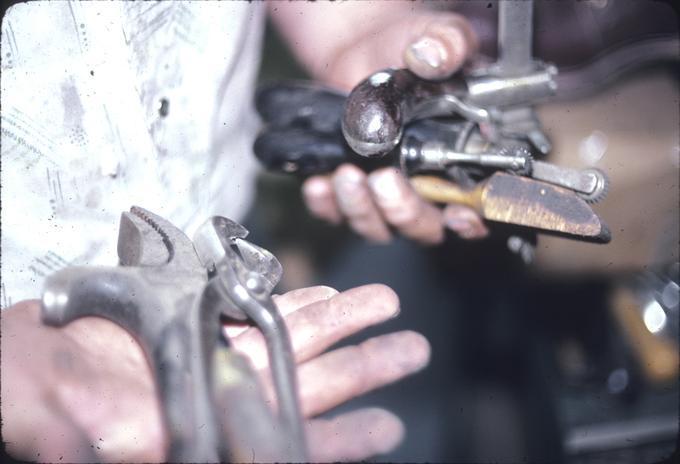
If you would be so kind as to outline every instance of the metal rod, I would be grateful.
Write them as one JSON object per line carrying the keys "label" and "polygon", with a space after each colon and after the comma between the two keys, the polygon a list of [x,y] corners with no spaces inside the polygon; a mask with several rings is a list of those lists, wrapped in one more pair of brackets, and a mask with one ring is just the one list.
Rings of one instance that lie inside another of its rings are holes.
{"label": "metal rod", "polygon": [[260,329],[265,339],[273,381],[277,397],[280,420],[291,435],[291,452],[296,460],[304,461],[306,457],[306,446],[301,408],[297,394],[297,378],[295,368],[296,364],[290,339],[284,320],[272,300],[268,297],[266,302],[260,302],[253,299],[243,306],[244,309]]}
{"label": "metal rod", "polygon": [[533,37],[532,30],[533,0],[501,0],[499,4],[498,29],[498,59],[496,65],[499,76],[511,76],[521,74],[531,69],[532,65],[532,43]]}

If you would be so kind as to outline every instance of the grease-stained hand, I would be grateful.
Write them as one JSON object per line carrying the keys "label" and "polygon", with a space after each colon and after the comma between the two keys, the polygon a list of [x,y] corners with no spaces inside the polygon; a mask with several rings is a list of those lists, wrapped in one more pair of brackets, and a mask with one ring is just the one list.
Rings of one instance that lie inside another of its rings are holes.
{"label": "grease-stained hand", "polygon": [[[83,318],[59,329],[42,326],[39,320],[39,301],[32,300],[20,303],[2,312],[2,396],[3,438],[11,454],[29,460],[61,462],[159,462],[164,460],[166,442],[158,402],[149,367],[138,344],[127,332],[109,321],[98,318]],[[361,409],[332,418],[318,419],[314,417],[346,401],[422,369],[429,360],[429,344],[420,334],[406,331],[375,337],[355,346],[347,346],[326,352],[329,347],[347,336],[396,316],[399,310],[399,300],[390,288],[380,285],[367,285],[340,293],[328,287],[313,287],[290,292],[274,298],[289,328],[296,359],[302,409],[307,421],[306,427],[311,459],[315,461],[359,460],[391,450],[399,443],[404,433],[402,422],[390,412],[376,408]],[[246,355],[260,375],[264,390],[271,400],[273,389],[268,375],[266,349],[257,329],[233,325],[224,329],[238,351]]]}
{"label": "grease-stained hand", "polygon": [[[386,168],[367,174],[354,166],[347,164],[338,168],[332,175],[314,176],[306,180],[303,186],[303,197],[310,212],[320,218],[335,224],[346,221],[355,232],[374,242],[388,242],[392,237],[392,230],[424,244],[438,244],[444,240],[444,228],[448,228],[463,238],[478,239],[487,236],[488,230],[482,219],[474,210],[462,205],[450,205],[442,210],[425,201],[413,190],[405,177],[396,168]],[[456,13],[422,11],[404,15],[401,19],[377,23],[370,34],[359,35],[351,45],[347,44],[333,59],[329,70],[317,72],[318,77],[333,85],[349,90],[361,80],[377,70],[389,67],[406,67],[421,77],[427,79],[443,79],[458,71],[477,49],[477,40],[468,22]]]}

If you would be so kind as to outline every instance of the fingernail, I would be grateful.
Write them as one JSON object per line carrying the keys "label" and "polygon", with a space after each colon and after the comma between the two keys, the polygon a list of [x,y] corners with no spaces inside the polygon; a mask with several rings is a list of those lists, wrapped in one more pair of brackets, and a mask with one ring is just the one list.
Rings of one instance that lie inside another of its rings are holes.
{"label": "fingernail", "polygon": [[327,183],[322,179],[309,179],[303,186],[304,193],[308,196],[312,196],[316,197],[326,195],[329,190]]}
{"label": "fingernail", "polygon": [[457,232],[460,237],[466,239],[478,238],[477,237],[477,232],[472,228],[468,228],[470,229],[465,229]]}
{"label": "fingernail", "polygon": [[369,177],[369,185],[374,193],[382,198],[387,200],[399,198],[401,197],[401,190],[395,175],[386,171],[385,173],[375,173]]}
{"label": "fingernail", "polygon": [[444,216],[447,222],[450,221],[461,221],[467,225],[471,225],[478,222],[478,215],[474,211],[467,207],[460,205],[450,205],[444,209]]}
{"label": "fingernail", "polygon": [[444,210],[444,220],[447,227],[459,233],[463,232],[463,231],[472,229],[474,225],[474,216],[472,216],[468,210],[462,207],[450,206]]}
{"label": "fingernail", "polygon": [[394,314],[390,317],[390,319],[394,319],[398,317],[400,315],[401,311],[401,307],[400,304],[397,308],[397,309]]}
{"label": "fingernail", "polygon": [[337,200],[343,204],[345,204],[350,200],[354,201],[355,197],[360,193],[361,189],[361,183],[355,179],[348,177],[336,177],[334,180],[334,188],[337,194]]}
{"label": "fingernail", "polygon": [[358,168],[350,166],[343,166],[337,170],[334,177],[334,181],[344,184],[357,184],[361,183],[363,177],[361,172]]}
{"label": "fingernail", "polygon": [[407,53],[411,55],[412,58],[432,68],[437,69],[443,64],[447,57],[447,52],[443,43],[439,40],[428,37],[423,37],[410,45]]}
{"label": "fingernail", "polygon": [[460,233],[471,228],[469,222],[463,219],[457,218],[450,218],[446,217],[445,221],[448,227],[453,230]]}

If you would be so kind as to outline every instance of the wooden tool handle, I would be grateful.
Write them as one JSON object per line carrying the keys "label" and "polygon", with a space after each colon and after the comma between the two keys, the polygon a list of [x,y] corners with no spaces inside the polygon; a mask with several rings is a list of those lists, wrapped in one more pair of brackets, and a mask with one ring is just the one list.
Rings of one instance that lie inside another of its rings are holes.
{"label": "wooden tool handle", "polygon": [[416,192],[421,196],[429,201],[441,203],[457,203],[469,206],[481,214],[483,213],[482,202],[482,187],[476,187],[471,190],[464,190],[451,182],[436,176],[415,176],[410,179],[411,184]]}

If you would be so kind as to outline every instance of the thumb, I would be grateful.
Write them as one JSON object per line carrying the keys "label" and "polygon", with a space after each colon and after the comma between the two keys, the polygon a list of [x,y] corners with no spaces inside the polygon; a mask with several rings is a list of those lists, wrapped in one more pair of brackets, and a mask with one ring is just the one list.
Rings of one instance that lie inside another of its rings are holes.
{"label": "thumb", "polygon": [[477,50],[478,41],[470,25],[464,17],[454,13],[440,13],[427,13],[416,19],[411,28],[411,38],[403,53],[403,58],[406,65],[412,72],[425,79],[435,80],[449,77],[458,70]]}
{"label": "thumb", "polygon": [[478,40],[467,20],[458,14],[447,12],[416,11],[410,14],[402,14],[399,19],[385,18],[383,24],[378,25],[367,33],[358,37],[342,49],[328,62],[331,63],[317,74],[329,84],[341,89],[350,90],[359,82],[375,71],[389,67],[406,67],[422,78],[427,79],[442,79],[448,77],[457,71],[468,58],[476,52]]}

